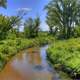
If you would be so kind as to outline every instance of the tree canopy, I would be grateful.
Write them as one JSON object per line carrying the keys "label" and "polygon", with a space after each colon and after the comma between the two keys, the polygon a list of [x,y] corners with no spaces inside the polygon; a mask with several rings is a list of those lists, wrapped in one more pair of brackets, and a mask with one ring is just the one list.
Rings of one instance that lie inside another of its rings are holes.
{"label": "tree canopy", "polygon": [[39,29],[40,23],[40,19],[41,18],[37,17],[34,19],[30,18],[25,21],[24,25],[24,29],[25,37],[31,38],[29,37],[34,37],[38,36]]}
{"label": "tree canopy", "polygon": [[59,27],[59,29],[64,36],[65,37],[69,38],[71,35],[75,26],[75,25],[79,25],[80,23],[80,3],[78,1],[80,0],[51,0],[45,8],[47,12],[47,21],[48,23],[50,20],[51,24],[49,25],[54,27],[55,26]]}
{"label": "tree canopy", "polygon": [[7,6],[7,0],[0,0],[0,7],[6,8]]}

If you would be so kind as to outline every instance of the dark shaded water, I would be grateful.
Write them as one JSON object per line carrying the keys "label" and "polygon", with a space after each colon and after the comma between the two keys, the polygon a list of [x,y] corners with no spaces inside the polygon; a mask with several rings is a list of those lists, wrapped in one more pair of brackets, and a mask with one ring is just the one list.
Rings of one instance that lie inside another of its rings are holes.
{"label": "dark shaded water", "polygon": [[0,80],[61,80],[59,77],[59,76],[56,72],[48,63],[46,59],[46,50],[48,46],[43,46],[45,47],[37,48],[30,48],[27,50],[21,51],[20,54],[19,54],[12,59],[5,67],[2,71],[1,73],[0,71]]}

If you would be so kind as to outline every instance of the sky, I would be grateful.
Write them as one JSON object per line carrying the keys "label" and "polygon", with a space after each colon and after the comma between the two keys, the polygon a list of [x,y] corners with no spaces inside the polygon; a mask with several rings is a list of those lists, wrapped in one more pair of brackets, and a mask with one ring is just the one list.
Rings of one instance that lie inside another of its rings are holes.
{"label": "sky", "polygon": [[[7,5],[7,9],[0,8],[0,13],[4,14],[5,15],[12,16],[10,15],[15,15],[17,10],[21,8],[25,8],[29,10],[27,13],[28,14],[24,17],[26,18],[30,17],[35,18],[36,16],[40,16],[41,21],[41,25],[40,26],[42,30],[48,30],[48,27],[46,23],[45,22],[46,17],[46,13],[44,9],[44,7],[47,3],[48,5],[49,0],[6,0],[8,1]],[[21,27],[21,29],[22,29],[22,28]]]}

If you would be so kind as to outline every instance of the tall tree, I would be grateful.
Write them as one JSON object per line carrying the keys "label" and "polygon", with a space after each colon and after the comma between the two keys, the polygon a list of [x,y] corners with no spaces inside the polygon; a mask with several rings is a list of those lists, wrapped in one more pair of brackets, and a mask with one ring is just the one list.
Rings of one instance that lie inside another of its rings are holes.
{"label": "tall tree", "polygon": [[19,32],[20,27],[22,23],[21,22],[24,16],[26,16],[26,15],[28,11],[29,10],[27,10],[24,8],[19,8],[17,11],[16,20],[17,18],[17,31]]}
{"label": "tall tree", "polygon": [[0,0],[0,7],[6,8],[7,6],[7,0]]}
{"label": "tall tree", "polygon": [[37,17],[34,19],[30,18],[25,21],[24,25],[24,29],[25,37],[32,38],[38,36],[39,29],[40,21],[39,17]]}
{"label": "tall tree", "polygon": [[34,32],[33,31],[33,20],[34,19],[30,18],[29,19],[25,21],[24,26],[24,31],[25,37],[29,37],[27,38],[33,37]]}
{"label": "tall tree", "polygon": [[11,16],[10,19],[11,24],[13,27],[19,25],[21,22],[21,18],[18,16]]}
{"label": "tall tree", "polygon": [[80,22],[80,3],[78,1],[80,0],[51,0],[50,2],[45,8],[47,11],[47,15],[50,16],[50,19],[47,19],[50,20],[51,19],[52,20],[52,24],[55,26],[59,27],[59,31],[60,30],[63,35],[64,33],[64,37],[69,38],[71,36],[73,29],[74,31],[74,26],[79,24]]}
{"label": "tall tree", "polygon": [[10,21],[9,17],[1,15],[0,16],[0,39],[5,39],[8,32],[12,27]]}
{"label": "tall tree", "polygon": [[34,28],[35,36],[38,36],[39,29],[40,23],[40,18],[38,17],[37,16],[34,20]]}
{"label": "tall tree", "polygon": [[46,24],[47,23],[49,27],[49,30],[50,34],[53,34],[53,28],[54,26],[52,21],[51,16],[47,16]]}
{"label": "tall tree", "polygon": [[8,19],[10,19],[10,23],[12,27],[11,31],[10,32],[10,33],[14,33],[14,29],[16,31],[16,35],[18,38],[19,34],[18,36],[19,33],[19,29],[18,26],[20,26],[22,22],[21,20],[23,20],[18,16],[12,16]]}

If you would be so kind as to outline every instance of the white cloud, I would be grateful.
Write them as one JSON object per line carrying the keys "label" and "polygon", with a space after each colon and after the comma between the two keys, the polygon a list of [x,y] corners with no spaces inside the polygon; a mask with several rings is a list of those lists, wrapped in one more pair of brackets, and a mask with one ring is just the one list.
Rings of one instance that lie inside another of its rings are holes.
{"label": "white cloud", "polygon": [[19,8],[15,11],[31,11],[31,8]]}

